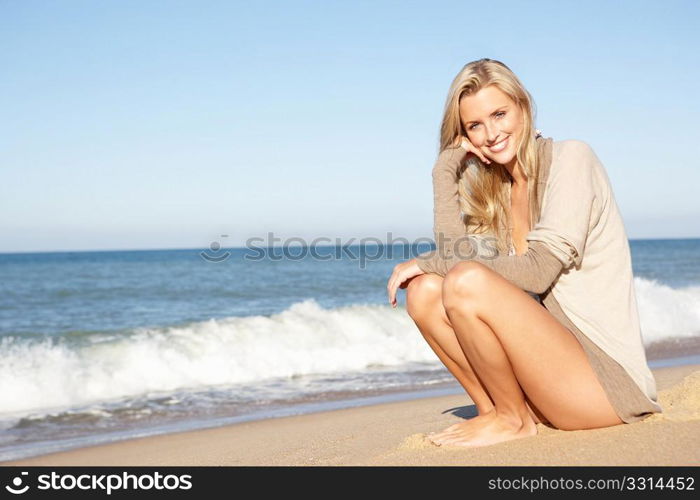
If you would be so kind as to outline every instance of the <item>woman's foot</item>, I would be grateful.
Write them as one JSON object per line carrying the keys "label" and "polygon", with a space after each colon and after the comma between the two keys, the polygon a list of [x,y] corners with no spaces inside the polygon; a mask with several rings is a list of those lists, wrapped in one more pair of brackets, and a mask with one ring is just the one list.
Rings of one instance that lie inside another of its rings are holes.
{"label": "woman's foot", "polygon": [[524,417],[519,419],[511,416],[504,416],[494,411],[481,415],[448,427],[445,431],[427,436],[430,441],[437,445],[475,447],[486,446],[515,439],[537,435],[537,428],[535,423],[527,412]]}
{"label": "woman's foot", "polygon": [[428,435],[429,438],[445,435],[458,430],[465,430],[471,427],[480,425],[480,424],[486,417],[490,417],[494,413],[494,409],[487,411],[482,411],[478,412],[477,416],[469,418],[457,423],[451,425],[440,432],[433,432]]}

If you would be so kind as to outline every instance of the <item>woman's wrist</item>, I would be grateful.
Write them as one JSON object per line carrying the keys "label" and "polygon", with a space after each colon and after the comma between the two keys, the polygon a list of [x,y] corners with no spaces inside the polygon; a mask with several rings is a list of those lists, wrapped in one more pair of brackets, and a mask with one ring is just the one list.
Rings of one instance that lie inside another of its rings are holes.
{"label": "woman's wrist", "polygon": [[455,170],[459,168],[469,152],[460,146],[458,147],[445,148],[439,155],[437,160],[437,164],[441,164],[450,170]]}

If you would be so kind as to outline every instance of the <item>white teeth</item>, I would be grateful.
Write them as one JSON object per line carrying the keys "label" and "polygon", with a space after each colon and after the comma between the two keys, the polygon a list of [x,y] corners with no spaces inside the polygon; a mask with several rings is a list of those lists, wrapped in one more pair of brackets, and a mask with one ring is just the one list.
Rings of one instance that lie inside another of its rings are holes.
{"label": "white teeth", "polygon": [[489,150],[494,153],[502,151],[506,146],[510,138],[506,138],[499,143],[493,147],[489,147]]}

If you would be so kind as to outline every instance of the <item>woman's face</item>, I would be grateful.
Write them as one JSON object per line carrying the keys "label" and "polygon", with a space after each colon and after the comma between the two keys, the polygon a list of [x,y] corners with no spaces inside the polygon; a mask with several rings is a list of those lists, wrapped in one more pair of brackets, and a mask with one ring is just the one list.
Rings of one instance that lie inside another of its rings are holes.
{"label": "woman's face", "polygon": [[520,107],[507,95],[495,86],[490,85],[469,96],[463,97],[460,101],[460,117],[468,139],[474,146],[479,148],[486,157],[497,163],[511,167],[515,164],[518,143],[523,130],[523,121],[524,115]]}

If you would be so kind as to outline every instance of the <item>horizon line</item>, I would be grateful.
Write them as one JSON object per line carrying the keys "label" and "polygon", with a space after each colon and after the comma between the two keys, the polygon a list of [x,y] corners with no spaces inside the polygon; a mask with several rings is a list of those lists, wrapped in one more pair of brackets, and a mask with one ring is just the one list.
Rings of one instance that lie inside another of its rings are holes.
{"label": "horizon line", "polygon": [[[100,249],[63,249],[41,250],[0,251],[0,255],[34,254],[51,253],[78,253],[111,252],[148,251],[189,250],[201,250],[209,247],[208,246],[194,247],[186,246],[188,247],[170,247],[148,248],[122,248]],[[657,241],[680,240],[700,240],[700,235],[693,237],[670,237],[656,238],[650,237],[632,238],[628,238],[628,242],[635,241]],[[349,245],[319,244],[314,246],[321,248],[357,247],[362,244],[357,243]],[[221,246],[220,249],[237,250],[251,248],[246,246]],[[410,245],[416,244],[425,245],[429,244],[433,246],[434,242],[431,238],[431,242],[407,243]],[[276,246],[256,246],[256,248],[284,248],[284,245]],[[310,245],[293,245],[292,248],[308,248]],[[378,243],[365,243],[364,246],[378,246]],[[393,245],[406,245],[406,243],[398,242],[394,242]],[[380,243],[383,245],[388,245],[388,243]]]}

